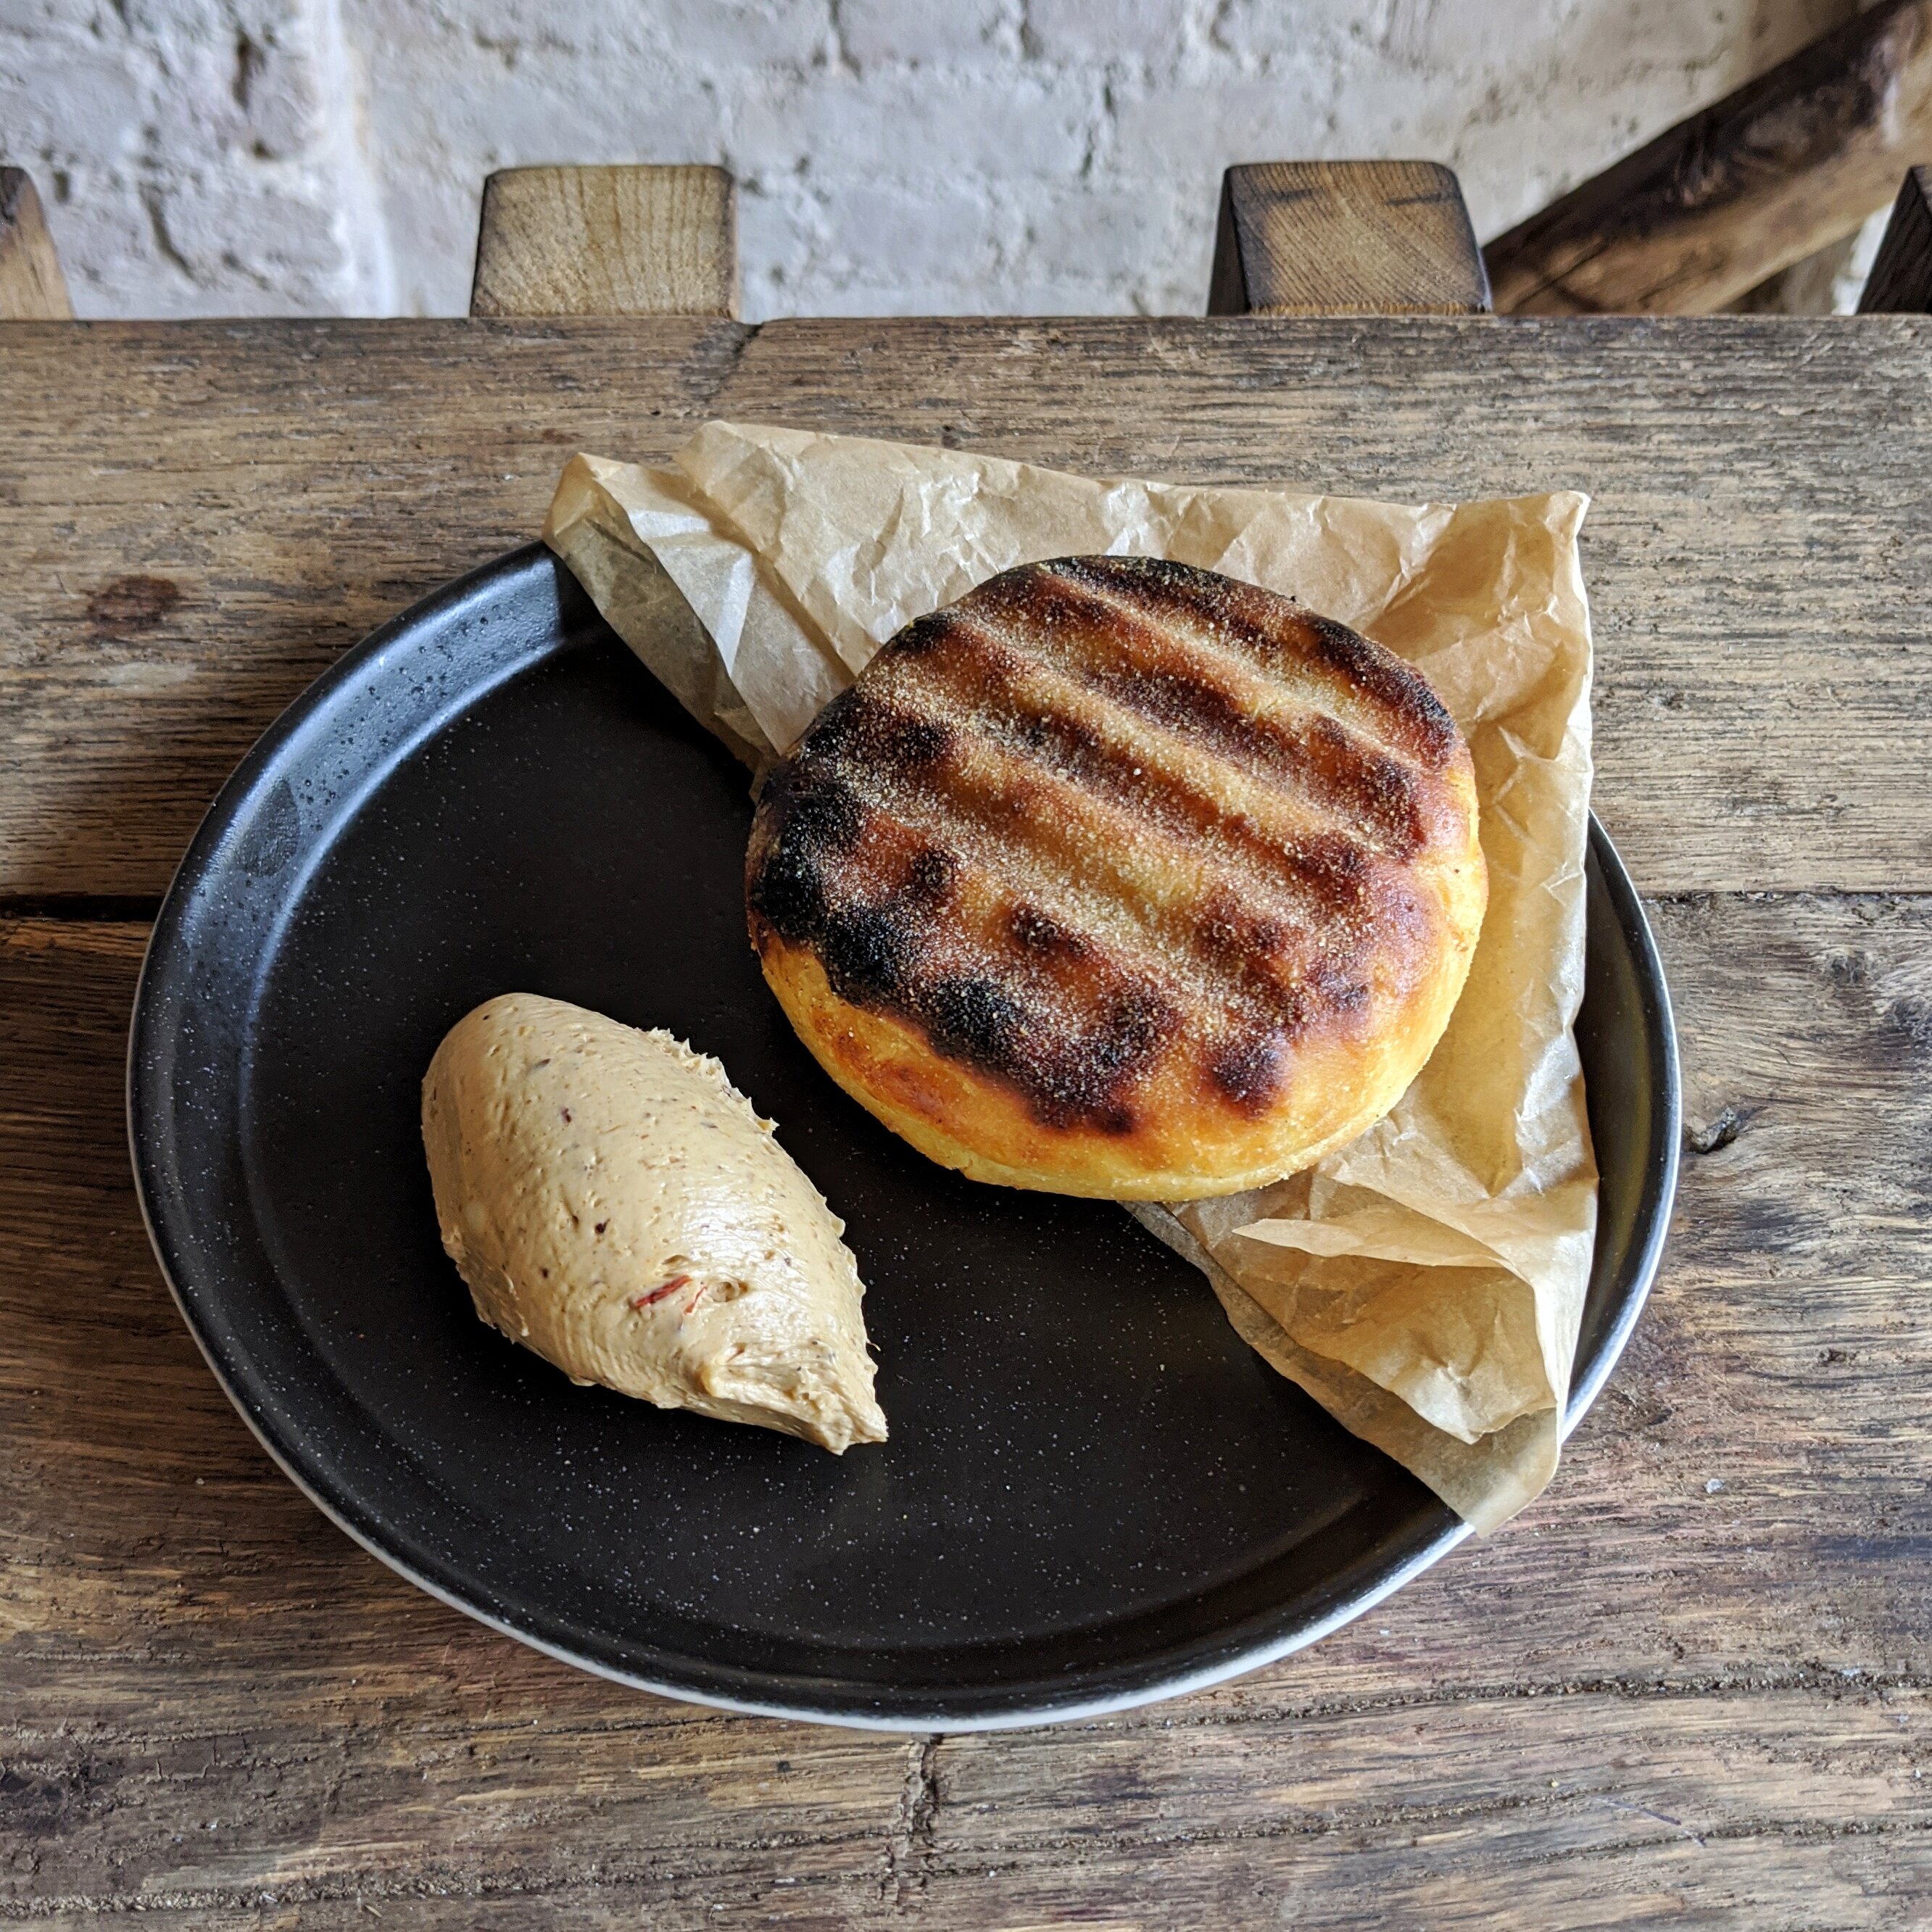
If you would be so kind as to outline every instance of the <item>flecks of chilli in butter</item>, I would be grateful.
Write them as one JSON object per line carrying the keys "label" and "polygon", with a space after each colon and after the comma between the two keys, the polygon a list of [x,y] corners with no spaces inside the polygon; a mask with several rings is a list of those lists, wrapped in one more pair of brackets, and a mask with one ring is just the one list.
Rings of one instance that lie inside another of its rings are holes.
{"label": "flecks of chilli in butter", "polygon": [[673,1276],[658,1288],[631,1298],[630,1306],[634,1310],[641,1310],[662,1300],[689,1282],[692,1278],[688,1274],[680,1274]]}

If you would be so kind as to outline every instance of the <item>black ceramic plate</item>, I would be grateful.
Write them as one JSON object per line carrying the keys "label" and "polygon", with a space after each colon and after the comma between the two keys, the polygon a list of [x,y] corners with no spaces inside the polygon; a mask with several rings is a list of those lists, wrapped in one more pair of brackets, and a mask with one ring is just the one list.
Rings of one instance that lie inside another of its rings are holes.
{"label": "black ceramic plate", "polygon": [[[236,1406],[292,1478],[351,1535],[428,1590],[530,1643],[626,1682],[735,1707],[885,1727],[969,1727],[1072,1717],[1178,1692],[1271,1660],[1360,1612],[1456,1543],[1462,1526],[1426,1489],[1327,1416],[1240,1343],[1198,1275],[1113,1206],[980,1187],[928,1163],[847,1100],[818,1072],[764,987],[744,935],[739,879],[749,812],[746,775],[638,664],[548,553],[532,546],[451,586],[354,650],[280,720],[235,775],[197,835],[157,923],[133,1022],[129,1098],[134,1168],[155,1247],[186,1318]],[[438,1240],[418,1129],[418,1078],[446,1028],[485,997],[535,989],[680,1034],[719,1058],[844,1219],[861,1268],[892,1441],[836,1459],[801,1442],[581,1389],[480,1324]],[[1588,993],[1579,1030],[1604,1180],[1602,1222],[1569,1420],[1594,1397],[1635,1318],[1658,1261],[1674,1184],[1678,1103],[1667,998],[1639,904],[1607,840],[1592,830]]]}

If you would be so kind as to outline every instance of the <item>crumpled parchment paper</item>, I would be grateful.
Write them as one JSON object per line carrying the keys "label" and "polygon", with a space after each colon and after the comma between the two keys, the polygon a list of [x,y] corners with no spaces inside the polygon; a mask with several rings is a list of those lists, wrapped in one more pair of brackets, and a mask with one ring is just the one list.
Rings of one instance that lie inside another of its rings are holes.
{"label": "crumpled parchment paper", "polygon": [[1246,1195],[1129,1210],[1204,1270],[1240,1335],[1350,1429],[1406,1465],[1479,1530],[1495,1528],[1538,1494],[1552,1476],[1593,1249],[1598,1184],[1571,1026],[1583,989],[1584,857],[1591,776],[1590,631],[1576,542],[1588,500],[1576,493],[1420,507],[1264,490],[1092,478],[951,451],[770,428],[710,423],[658,470],[580,454],[562,472],[543,532],[616,631],[694,714],[756,770],[771,762],[899,628],[1014,564],[1085,552],[1162,555],[1281,591],[1383,643],[1424,673],[1468,736],[1474,760],[1491,899],[1462,999],[1431,1060],[1387,1118],[1312,1169]]}

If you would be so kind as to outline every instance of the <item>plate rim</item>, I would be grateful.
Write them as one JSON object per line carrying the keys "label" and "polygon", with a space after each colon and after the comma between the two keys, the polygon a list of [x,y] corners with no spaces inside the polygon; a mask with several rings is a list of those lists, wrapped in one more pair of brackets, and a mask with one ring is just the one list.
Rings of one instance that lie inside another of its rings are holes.
{"label": "plate rim", "polygon": [[[1089,1720],[1200,1690],[1265,1666],[1316,1642],[1382,1602],[1474,1532],[1438,1498],[1443,1520],[1438,1531],[1368,1586],[1348,1592],[1325,1612],[1288,1631],[1241,1645],[1227,1654],[1103,1694],[1055,1698],[1028,1693],[1011,1708],[953,1709],[939,1698],[882,1712],[832,1694],[820,1702],[748,1696],[628,1669],[520,1625],[451,1588],[356,1520],[300,1468],[254,1412],[205,1332],[171,1263],[142,1132],[144,1113],[159,1113],[145,1088],[142,1047],[158,1018],[149,1009],[154,962],[256,782],[308,718],[397,641],[548,565],[568,584],[575,581],[544,544],[532,542],[501,554],[438,587],[358,641],[298,694],[259,737],[224,782],[196,827],[158,909],[137,980],[128,1030],[124,1100],[130,1163],[141,1217],[156,1262],[182,1319],[220,1389],[272,1462],[310,1503],[358,1546],[431,1597],[487,1627],[579,1670],[655,1696],[734,1712],[886,1734],[992,1731]],[[1571,1383],[1558,1432],[1567,1439],[1598,1397],[1641,1316],[1666,1244],[1678,1177],[1682,1127],[1681,1073],[1671,1004],[1660,955],[1634,883],[1593,810],[1588,816],[1588,844],[1632,958],[1651,1049],[1647,1075],[1656,1113],[1639,1215],[1640,1232],[1628,1286],[1598,1350]]]}

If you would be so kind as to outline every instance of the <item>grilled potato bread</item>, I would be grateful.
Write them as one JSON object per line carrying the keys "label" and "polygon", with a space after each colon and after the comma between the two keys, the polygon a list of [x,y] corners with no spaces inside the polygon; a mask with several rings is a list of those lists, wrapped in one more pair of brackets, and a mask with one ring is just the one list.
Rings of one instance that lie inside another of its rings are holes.
{"label": "grilled potato bread", "polygon": [[1208,572],[1159,560],[1088,556],[1010,569],[899,633],[818,718],[764,785],[747,854],[748,922],[766,979],[802,1040],[838,1084],[930,1158],[985,1182],[1113,1198],[1184,1198],[1233,1192],[1299,1170],[1360,1133],[1391,1107],[1432,1052],[1465,982],[1487,898],[1469,751],[1424,679],[1385,650],[1277,595]]}

